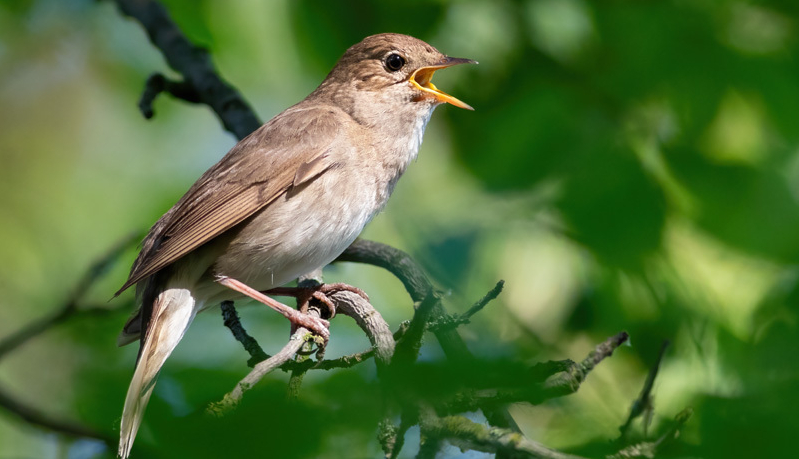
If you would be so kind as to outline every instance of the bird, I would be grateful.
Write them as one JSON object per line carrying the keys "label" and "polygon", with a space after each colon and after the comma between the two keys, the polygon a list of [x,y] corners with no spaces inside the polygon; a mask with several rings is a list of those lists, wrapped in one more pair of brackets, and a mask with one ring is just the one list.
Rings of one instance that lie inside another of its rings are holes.
{"label": "bird", "polygon": [[128,278],[116,295],[135,285],[140,308],[126,323],[118,340],[119,345],[140,341],[140,351],[122,411],[118,457],[128,458],[161,367],[181,339],[197,313],[223,302],[252,297],[276,309],[292,321],[328,338],[328,321],[301,313],[261,293],[283,285],[336,259],[357,237],[366,225],[385,205],[398,180],[417,155],[426,126],[435,108],[444,103],[471,110],[469,105],[438,89],[431,81],[436,70],[477,61],[447,56],[423,41],[407,35],[386,33],[369,36],[347,49],[320,85],[303,100],[282,112],[237,143],[222,159],[203,174],[176,204],[155,223],[143,241]]}

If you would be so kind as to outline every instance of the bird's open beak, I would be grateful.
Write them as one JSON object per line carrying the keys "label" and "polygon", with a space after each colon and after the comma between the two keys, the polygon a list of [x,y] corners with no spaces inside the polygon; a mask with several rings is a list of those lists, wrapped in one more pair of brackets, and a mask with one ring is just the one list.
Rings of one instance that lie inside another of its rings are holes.
{"label": "bird's open beak", "polygon": [[440,64],[417,69],[411,76],[409,80],[411,84],[428,95],[434,98],[441,103],[448,103],[463,109],[474,110],[471,106],[450,95],[445,93],[437,88],[431,81],[433,75],[437,70],[461,64],[477,64],[476,60],[446,57],[444,61]]}

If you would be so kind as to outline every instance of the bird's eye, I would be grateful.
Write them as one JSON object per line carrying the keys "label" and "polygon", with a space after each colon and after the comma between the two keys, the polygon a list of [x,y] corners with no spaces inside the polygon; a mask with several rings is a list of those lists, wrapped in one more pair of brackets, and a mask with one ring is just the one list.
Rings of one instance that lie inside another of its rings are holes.
{"label": "bird's eye", "polygon": [[400,70],[404,66],[406,62],[404,58],[400,55],[396,53],[391,53],[393,54],[388,55],[385,61],[386,68],[390,71],[394,72]]}

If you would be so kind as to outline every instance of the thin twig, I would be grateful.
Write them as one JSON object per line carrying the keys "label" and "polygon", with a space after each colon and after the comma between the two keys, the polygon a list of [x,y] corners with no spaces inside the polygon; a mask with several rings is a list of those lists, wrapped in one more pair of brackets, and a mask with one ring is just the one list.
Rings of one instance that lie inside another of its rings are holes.
{"label": "thin twig", "polygon": [[504,286],[504,280],[499,280],[496,285],[471,307],[467,311],[460,315],[456,316],[447,317],[442,320],[436,321],[429,324],[429,329],[434,332],[439,330],[456,328],[462,325],[470,323],[471,317],[482,310],[490,302],[497,298],[502,291]]}
{"label": "thin twig", "polygon": [[659,448],[678,437],[679,431],[685,423],[689,420],[693,413],[692,408],[684,408],[675,418],[668,430],[654,442],[642,442],[631,445],[621,450],[617,453],[608,457],[608,459],[647,458],[654,458]]}
{"label": "thin twig", "polygon": [[566,371],[554,376],[546,381],[543,386],[546,398],[551,398],[570,394],[576,392],[589,373],[604,359],[611,356],[614,351],[629,339],[627,332],[620,332],[600,344],[582,361],[578,364],[574,364]]}
{"label": "thin twig", "polygon": [[625,438],[632,423],[635,419],[647,410],[651,409],[652,403],[651,392],[661,364],[666,351],[670,343],[668,340],[664,340],[662,344],[657,358],[654,364],[651,366],[648,374],[639,396],[633,403],[628,417],[626,421],[620,428],[620,435],[619,440]]}
{"label": "thin twig", "polygon": [[481,310],[491,301],[497,298],[504,288],[504,280],[499,280],[496,285],[479,300],[468,310],[459,317],[458,320],[466,324],[472,316]]}
{"label": "thin twig", "polygon": [[[76,317],[87,314],[101,314],[112,310],[105,305],[86,307],[80,307],[80,301],[90,288],[109,271],[111,266],[117,261],[124,251],[134,244],[141,237],[137,232],[127,236],[119,241],[105,254],[97,259],[87,270],[77,283],[69,297],[64,301],[59,309],[48,317],[36,321],[24,327],[0,342],[0,360],[27,342],[59,324]],[[93,429],[75,422],[54,419],[36,408],[27,405],[4,391],[0,389],[0,406],[27,422],[65,435],[100,439],[110,445],[114,440]],[[127,303],[121,303],[116,307],[121,307]]]}
{"label": "thin twig", "polygon": [[235,339],[241,343],[250,356],[247,365],[252,368],[258,363],[268,359],[270,356],[264,352],[262,348],[256,340],[246,332],[242,325],[239,317],[232,301],[223,301],[221,304],[222,315],[224,320],[224,325],[230,329]]}
{"label": "thin twig", "polygon": [[[140,234],[136,232],[128,235],[119,241],[103,255],[93,262],[72,290],[72,292],[57,310],[49,316],[33,322],[7,337],[0,342],[0,360],[9,353],[35,337],[70,318],[81,311],[88,312],[109,310],[108,306],[88,309],[80,309],[80,301],[90,288],[105,275],[124,252],[140,239]],[[121,307],[122,303],[116,307]]]}
{"label": "thin twig", "polygon": [[431,410],[425,410],[420,417],[420,429],[425,437],[446,440],[463,450],[475,450],[493,453],[508,451],[527,457],[553,459],[584,459],[577,456],[556,451],[530,439],[519,433],[511,430],[485,426],[474,422],[462,416],[453,416],[439,417]]}
{"label": "thin twig", "polygon": [[44,413],[38,409],[31,407],[21,402],[4,391],[0,388],[0,406],[2,406],[9,412],[15,415],[30,424],[73,437],[79,437],[94,438],[102,441],[110,445],[115,443],[116,439],[113,439],[91,428],[75,422],[55,419]]}
{"label": "thin twig", "polygon": [[226,394],[221,401],[210,404],[206,411],[215,415],[223,415],[236,407],[246,391],[250,389],[265,376],[293,357],[305,344],[307,336],[312,336],[310,331],[304,328],[300,327],[291,337],[286,345],[276,354],[268,359],[257,364],[253,369],[246,377],[239,381],[232,391]]}
{"label": "thin twig", "polygon": [[[568,395],[577,391],[592,369],[604,359],[610,356],[612,352],[628,339],[626,332],[621,332],[600,344],[579,364],[569,360],[558,362],[549,362],[534,366],[526,377],[513,379],[517,386],[507,387],[501,389],[493,388],[471,391],[460,392],[452,399],[436,406],[437,411],[441,413],[459,413],[483,409],[484,412],[494,406],[512,403],[523,402],[534,404],[539,404],[549,399]],[[491,424],[497,426],[502,420],[490,419]]]}

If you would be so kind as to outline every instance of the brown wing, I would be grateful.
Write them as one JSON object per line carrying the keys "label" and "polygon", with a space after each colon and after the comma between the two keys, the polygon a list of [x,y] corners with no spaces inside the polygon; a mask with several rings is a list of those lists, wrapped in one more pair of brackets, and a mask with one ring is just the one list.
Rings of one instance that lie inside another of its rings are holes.
{"label": "brown wing", "polygon": [[332,165],[328,152],[340,133],[338,120],[342,113],[330,108],[305,109],[300,104],[282,113],[238,143],[230,152],[204,174],[172,208],[157,221],[143,242],[141,251],[132,268],[128,279],[116,295],[174,262],[198,247],[244,220],[271,202],[291,187],[298,175],[306,176],[309,166],[317,175]]}

